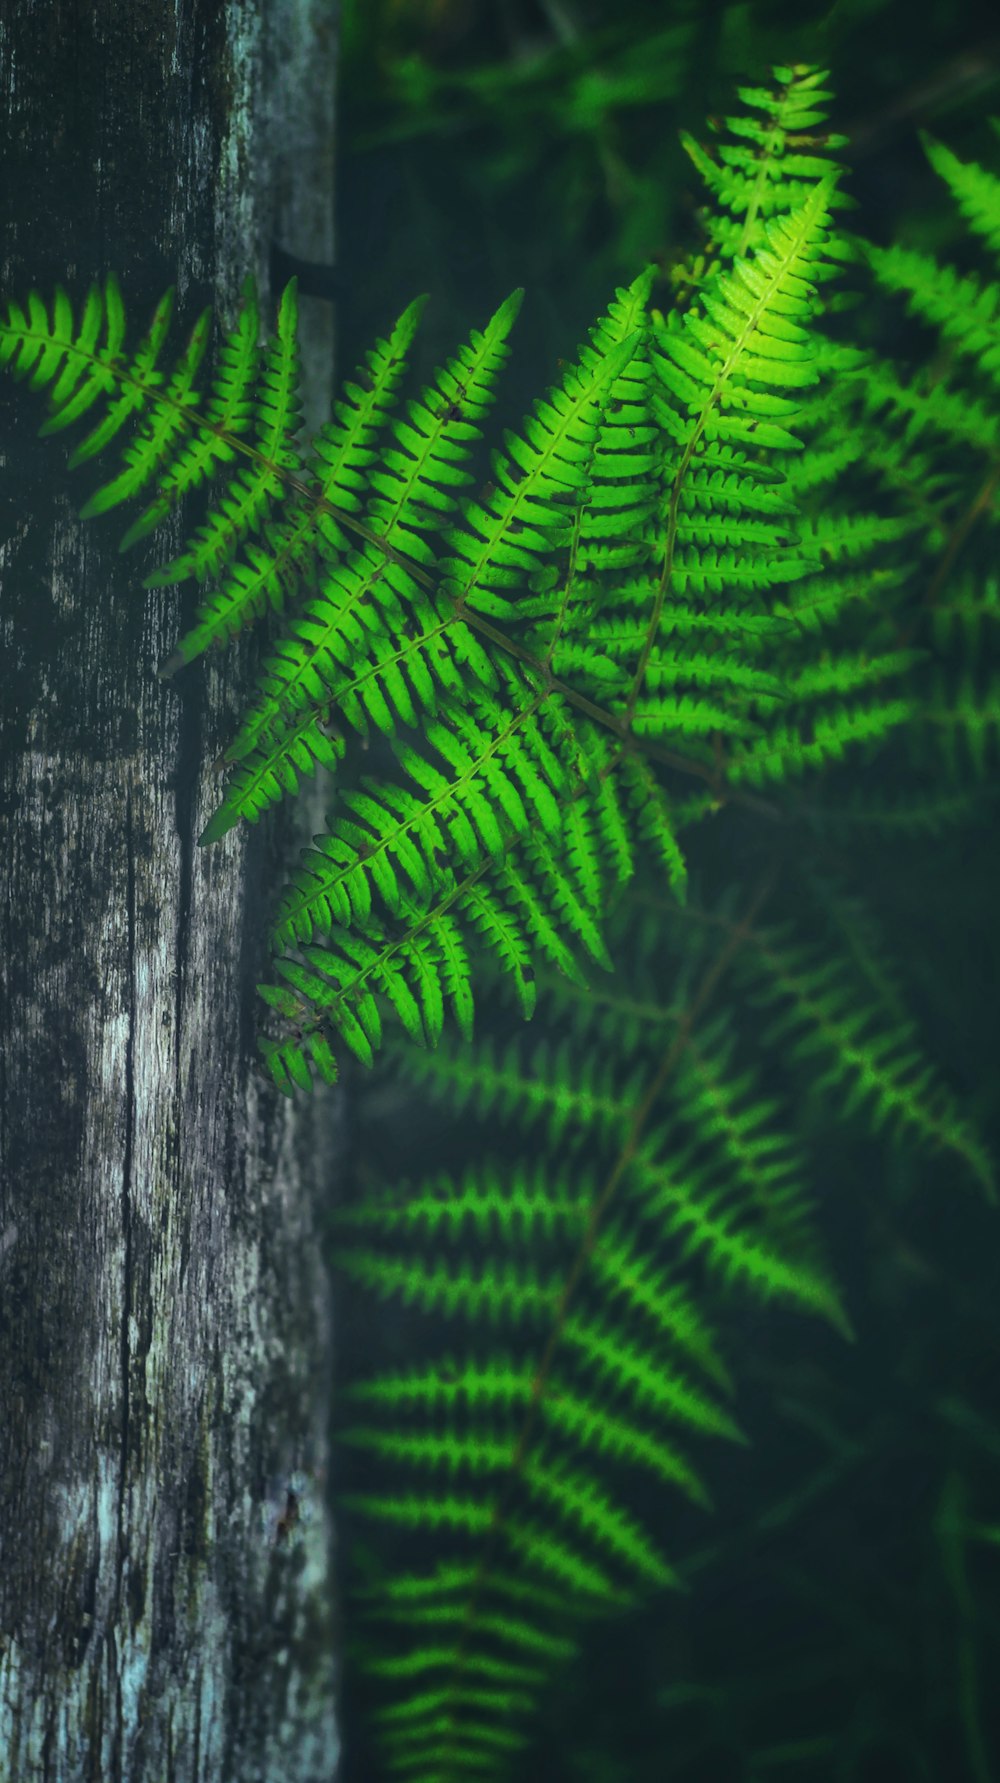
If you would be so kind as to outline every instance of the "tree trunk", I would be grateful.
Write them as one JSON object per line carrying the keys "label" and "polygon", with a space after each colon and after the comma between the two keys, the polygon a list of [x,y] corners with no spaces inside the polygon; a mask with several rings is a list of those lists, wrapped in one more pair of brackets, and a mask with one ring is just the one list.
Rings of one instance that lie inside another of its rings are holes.
{"label": "tree trunk", "polygon": [[[163,685],[154,672],[194,610],[192,589],[141,591],[142,575],[178,547],[178,531],[122,558],[116,544],[132,513],[79,524],[73,510],[115,470],[111,458],[67,474],[61,437],[39,442],[40,397],[4,379],[0,486],[0,814],[2,841],[0,1056],[0,1780],[237,1783],[331,1779],[336,1769],[329,1521],[325,1489],[331,1350],[329,1288],[321,1258],[320,1195],[330,1193],[331,1096],[288,1105],[258,1076],[254,1044],[264,911],[298,834],[319,827],[308,810],[201,851],[194,842],[219,794],[209,765],[229,735],[256,647],[246,644]],[[203,303],[214,298],[228,322],[244,273],[257,271],[265,315],[271,246],[319,261],[331,258],[335,11],[323,0],[18,0],[0,34],[0,143],[6,195],[0,253],[2,299],[65,285],[78,309],[91,278],[119,272],[134,344],[163,288],[178,284],[174,354]],[[329,308],[315,304],[304,329],[309,419],[325,414],[332,371]]]}

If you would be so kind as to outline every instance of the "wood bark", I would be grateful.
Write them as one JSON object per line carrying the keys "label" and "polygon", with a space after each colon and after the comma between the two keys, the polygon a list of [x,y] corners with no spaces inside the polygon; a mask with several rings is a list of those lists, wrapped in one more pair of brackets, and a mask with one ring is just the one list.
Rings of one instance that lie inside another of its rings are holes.
{"label": "wood bark", "polygon": [[[142,575],[179,547],[179,530],[119,557],[116,543],[135,510],[80,523],[74,511],[116,469],[110,457],[67,473],[63,437],[37,441],[43,399],[6,379],[0,392],[0,965],[0,1780],[320,1783],[337,1769],[326,1430],[330,1400],[331,1310],[322,1254],[322,1209],[336,1160],[336,1095],[288,1104],[259,1077],[254,1046],[266,905],[301,837],[317,826],[315,805],[201,851],[195,841],[220,792],[210,765],[230,734],[259,646],[248,642],[164,685],[155,670],[193,614],[193,588],[142,590]],[[323,0],[21,0],[0,14],[0,145],[3,170],[0,299],[66,286],[78,307],[92,278],[119,273],[135,343],[165,286],[177,283],[174,355],[203,304],[214,300],[228,322],[245,272],[257,273],[265,317],[271,245],[317,261],[331,258],[335,11]],[[307,406],[313,426],[326,414],[332,373],[330,308],[304,305]]]}

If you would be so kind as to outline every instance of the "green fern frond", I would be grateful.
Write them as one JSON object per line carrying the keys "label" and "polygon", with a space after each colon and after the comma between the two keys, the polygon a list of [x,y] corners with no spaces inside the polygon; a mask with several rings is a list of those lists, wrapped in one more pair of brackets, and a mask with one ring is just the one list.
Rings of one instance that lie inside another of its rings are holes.
{"label": "green fern frond", "polygon": [[[830,152],[845,145],[848,138],[815,128],[824,123],[832,94],[825,87],[827,72],[820,69],[802,66],[774,68],[775,88],[739,87],[736,95],[749,112],[726,118],[715,130],[727,129],[736,142],[719,142],[716,159],[685,131],[680,133],[681,142],[708,188],[712,202],[704,218],[710,236],[706,251],[708,260],[741,258],[754,239],[760,222],[796,207],[831,170]],[[696,266],[683,269],[681,276],[685,283],[704,276]],[[842,205],[853,202],[839,193],[835,201]]]}
{"label": "green fern frond", "polygon": [[[954,442],[991,457],[1000,447],[1000,425],[993,405],[947,378],[919,376],[904,383],[892,366],[877,362],[855,381],[862,411],[873,420],[889,415],[900,424],[900,444],[908,456],[899,466],[896,479],[900,489],[912,488],[921,491],[921,505],[912,514],[914,522],[924,514],[934,517],[934,506],[928,507],[928,496],[934,497],[932,477],[921,474],[923,466],[912,462],[912,446],[929,434],[939,445],[941,441]],[[887,465],[881,472],[886,483],[891,481]]]}
{"label": "green fern frond", "polygon": [[[255,285],[249,277],[244,285],[240,305],[233,327],[226,333],[216,356],[216,369],[211,392],[196,430],[191,427],[196,415],[186,416],[188,425],[181,452],[171,456],[159,479],[160,493],[122,542],[122,548],[157,524],[183,496],[199,488],[216,475],[220,465],[234,462],[251,428],[253,396],[260,370],[259,315]],[[145,585],[153,587],[179,579],[188,572],[171,563],[152,573]]]}
{"label": "green fern frond", "polygon": [[[466,1723],[484,1712],[465,1693],[465,1656],[500,1655],[488,1579],[504,1564],[520,1585],[560,1590],[575,1615],[678,1582],[633,1494],[642,1474],[705,1507],[709,1496],[677,1435],[743,1441],[742,1432],[718,1392],[730,1392],[729,1377],[688,1276],[687,1259],[697,1255],[724,1284],[739,1281],[760,1297],[788,1299],[847,1328],[835,1291],[816,1258],[790,1152],[765,1130],[773,1108],[746,1097],[749,1077],[727,1084],[727,1056],[718,1057],[707,1092],[711,1036],[690,1068],[703,1074],[699,1101],[690,1096],[692,1078],[678,1080],[675,1096],[697,1130],[695,1141],[678,1144],[673,1128],[642,1130],[650,1066],[617,1083],[594,1051],[579,1081],[573,1047],[536,1049],[529,1062],[512,1047],[469,1060],[453,1046],[403,1066],[419,1082],[454,1088],[459,1107],[471,1099],[487,1130],[501,1112],[507,1126],[542,1127],[552,1154],[521,1165],[489,1160],[369,1199],[337,1216],[342,1230],[363,1241],[340,1247],[337,1261],[354,1281],[447,1322],[450,1345],[439,1357],[360,1382],[351,1395],[379,1419],[352,1426],[346,1436],[365,1458],[365,1488],[351,1493],[356,1510],[401,1532],[437,1531],[444,1574],[468,1583],[442,1600],[428,1589],[434,1627],[451,1630],[428,1718],[390,1704],[381,1722],[388,1767],[405,1762],[401,1731],[422,1724],[426,1742],[412,1759],[419,1777],[447,1773],[448,1733],[487,1767],[490,1719],[469,1737]],[[397,1576],[409,1582],[392,1618],[411,1633],[405,1607],[420,1587],[403,1560],[382,1588],[390,1601]],[[383,1675],[405,1689],[412,1672],[391,1668]],[[458,1348],[451,1331],[460,1322],[468,1328],[468,1348]],[[516,1711],[506,1696],[492,1711],[500,1720]],[[574,1125],[585,1139],[585,1150],[566,1145]],[[720,1173],[720,1154],[734,1167],[727,1182]],[[505,1640],[502,1662],[520,1663]],[[656,932],[644,924],[643,948]]]}
{"label": "green fern frond", "polygon": [[1000,256],[1000,179],[974,162],[963,162],[943,144],[938,142],[926,132],[920,132],[920,138],[929,162],[949,187],[963,216],[995,255]]}
{"label": "green fern frond", "polygon": [[992,1201],[996,1196],[995,1167],[985,1146],[968,1121],[960,1118],[952,1097],[921,1053],[911,1019],[887,1029],[874,1010],[859,998],[840,961],[794,940],[789,929],[755,933],[752,950],[742,958],[741,969],[754,975],[751,997],[755,1006],[779,1011],[761,1035],[767,1046],[796,1035],[788,1056],[796,1063],[817,1059],[827,1068],[810,1082],[814,1094],[840,1088],[849,1114],[864,1107],[874,1133],[887,1126],[895,1137],[904,1134],[937,1150],[948,1150],[959,1156]]}
{"label": "green fern frond", "polygon": [[706,1030],[690,1036],[676,1066],[672,1099],[684,1129],[693,1130],[701,1147],[726,1169],[733,1187],[762,1218],[765,1230],[777,1239],[799,1235],[811,1212],[803,1184],[804,1162],[782,1128],[772,1122],[781,1105],[773,1098],[747,1100],[747,1093],[756,1083],[756,1073],[748,1068],[735,1077],[730,1074],[735,1043],[728,1019],[722,1016]]}
{"label": "green fern frond", "polygon": [[393,1065],[412,1085],[445,1097],[456,1110],[469,1109],[484,1118],[490,1115],[507,1123],[516,1113],[526,1125],[540,1124],[550,1147],[576,1151],[595,1131],[604,1140],[626,1125],[638,1094],[634,1074],[619,1088],[614,1079],[614,1063],[591,1051],[579,1060],[568,1036],[553,1048],[543,1039],[528,1053],[517,1038],[510,1038],[501,1048],[491,1035],[484,1035],[472,1054],[446,1033],[434,1052],[392,1048]]}
{"label": "green fern frond", "polygon": [[612,346],[602,357],[588,352],[576,366],[566,367],[561,385],[527,417],[523,437],[505,429],[506,455],[494,454],[492,464],[495,487],[485,506],[471,500],[463,505],[463,525],[446,532],[443,543],[449,554],[440,561],[444,592],[458,611],[466,610],[500,620],[515,617],[509,598],[501,593],[538,576],[544,568],[543,554],[567,540],[571,523],[564,504],[577,502],[586,491],[592,456],[608,391],[634,355],[639,341],[635,335]]}
{"label": "green fern frond", "polygon": [[[410,690],[388,652],[386,679],[365,678],[366,643],[402,634],[427,633],[426,657],[404,648],[413,689],[424,706],[436,679],[460,688],[461,672],[448,673],[437,638],[443,629],[441,617],[423,590],[419,572],[403,566],[426,564],[432,555],[424,533],[440,526],[471,476],[464,463],[480,431],[473,423],[485,413],[506,351],[505,340],[521,302],[517,291],[497,311],[482,334],[476,330],[454,360],[441,367],[419,401],[408,404],[405,419],[391,423],[395,444],[380,455],[388,468],[369,473],[375,493],[366,510],[366,531],[380,543],[366,543],[328,573],[317,599],[307,605],[261,673],[259,698],[227,753],[229,760],[245,760],[261,737],[279,735],[289,716],[306,705],[337,700],[346,720],[367,736],[370,721],[384,731],[415,720]],[[458,650],[462,668],[471,666],[472,644]],[[353,682],[344,680],[347,668],[353,669]],[[393,719],[393,701],[401,704]]]}
{"label": "green fern frond", "polygon": [[669,1148],[667,1129],[652,1137],[637,1161],[635,1184],[644,1215],[679,1240],[683,1258],[702,1258],[727,1286],[737,1282],[766,1301],[773,1298],[786,1299],[827,1318],[846,1335],[850,1332],[837,1296],[825,1274],[808,1259],[779,1253],[769,1235],[761,1239],[745,1222],[745,1206],[729,1204],[733,1188],[727,1173],[721,1178],[710,1169],[696,1165],[694,1146],[679,1155]]}
{"label": "green fern frond", "polygon": [[332,770],[345,754],[346,745],[342,736],[329,730],[329,712],[309,709],[299,715],[276,742],[264,744],[256,750],[251,761],[234,775],[227,797],[206,825],[199,837],[199,844],[205,847],[228,833],[240,816],[253,823],[275,802],[286,794],[299,792],[299,776],[312,776],[320,767]]}
{"label": "green fern frond", "polygon": [[897,246],[868,249],[875,273],[885,288],[905,295],[908,309],[936,327],[992,383],[1000,382],[1000,342],[998,338],[998,296],[996,286],[987,284],[974,273],[960,274],[927,254]]}
{"label": "green fern frond", "polygon": [[[189,410],[198,399],[192,385],[207,346],[212,314],[206,309],[197,322],[165,392],[163,409],[154,408],[151,416],[122,452],[127,466],[120,475],[97,491],[80,509],[82,519],[105,512],[146,489],[189,425]],[[165,498],[148,508],[123,536],[120,547],[123,552],[153,529],[168,511],[169,501]],[[70,463],[79,462],[107,444],[107,431],[98,429],[76,448]],[[152,340],[157,343],[165,337],[171,308],[170,293],[158,309],[151,332]],[[64,425],[65,412],[58,419],[57,425]]]}
{"label": "green fern frond", "polygon": [[[349,549],[351,541],[337,517],[359,513],[368,474],[378,461],[376,443],[406,368],[406,358],[426,300],[418,297],[402,314],[386,340],[378,340],[355,375],[359,382],[347,381],[334,408],[335,420],[319,432],[312,442],[309,466],[313,478],[307,495],[296,495],[265,531],[268,549],[256,544],[245,545],[245,562],[232,564],[220,588],[211,593],[199,610],[195,626],[181,640],[160,674],[167,675],[193,660],[212,643],[225,642],[269,605],[282,612],[286,584],[296,585],[314,553],[329,562]],[[173,575],[162,571],[154,580],[171,580]]]}
{"label": "green fern frond", "polygon": [[736,785],[747,782],[758,787],[771,780],[783,780],[843,758],[847,751],[880,742],[913,719],[915,708],[910,698],[898,698],[850,706],[842,704],[820,711],[814,720],[777,725],[766,737],[735,747],[727,763],[727,778]]}
{"label": "green fern frond", "polygon": [[[942,457],[944,446],[973,453],[995,469],[998,447],[996,407],[983,397],[982,386],[995,387],[1000,377],[1000,335],[998,331],[997,286],[974,271],[962,274],[926,253],[896,244],[884,248],[866,244],[864,254],[883,288],[904,298],[908,309],[937,330],[947,346],[939,364],[907,376],[885,362],[870,362],[853,383],[856,401],[868,424],[877,419],[883,423],[877,456],[867,448],[884,481],[927,520],[929,550],[938,552],[966,478]],[[924,135],[925,153],[995,257],[1000,247],[1000,181],[973,163],[962,163],[951,151]],[[913,455],[918,441],[922,455]],[[886,418],[895,425],[886,431]]]}
{"label": "green fern frond", "polygon": [[[704,1487],[674,1439],[672,1424],[731,1438],[739,1434],[728,1413],[676,1368],[670,1348],[699,1346],[683,1293],[612,1229],[604,1279],[613,1277],[616,1320],[581,1310],[562,1325],[566,1359],[553,1370],[541,1396],[537,1366],[517,1351],[497,1348],[482,1356],[470,1352],[359,1384],[353,1397],[381,1410],[387,1422],[350,1429],[346,1438],[399,1474],[446,1472],[453,1487],[445,1493],[355,1493],[356,1508],[401,1527],[441,1527],[462,1541],[477,1534],[502,1541],[504,1551],[517,1554],[517,1583],[561,1588],[575,1599],[623,1602],[630,1588],[669,1585],[676,1578],[621,1495],[616,1471],[623,1462],[675,1487],[698,1504],[706,1503]],[[559,1310],[558,1278],[546,1280],[545,1256],[584,1230],[596,1185],[540,1168],[516,1173],[487,1164],[455,1186],[444,1178],[342,1215],[345,1225],[378,1235],[378,1251],[346,1249],[339,1258],[349,1275],[484,1331],[489,1323],[538,1340]],[[499,1630],[479,1583],[488,1569],[480,1567],[467,1600],[456,1612],[460,1653],[476,1656]],[[466,1737],[462,1663],[448,1687],[449,1718]],[[458,1258],[457,1264],[413,1262],[414,1240]],[[541,1424],[529,1449],[522,1450],[517,1428],[537,1403]],[[636,1317],[645,1325],[648,1360],[637,1342]],[[586,1471],[573,1462],[574,1453],[589,1456]]]}
{"label": "green fern frond", "polygon": [[934,743],[953,781],[960,785],[967,771],[967,762],[978,781],[986,780],[988,767],[1000,760],[1000,672],[995,671],[983,687],[977,687],[970,676],[953,685],[947,684],[941,676],[920,714],[922,724],[931,731]]}
{"label": "green fern frond", "polygon": [[273,935],[275,946],[371,915],[373,891],[387,911],[398,915],[404,903],[425,907],[446,860],[473,871],[487,859],[501,860],[513,835],[526,833],[531,815],[547,835],[557,835],[561,822],[558,798],[567,791],[568,773],[539,722],[538,697],[507,668],[503,670],[510,705],[488,729],[471,713],[450,712],[448,725],[433,720],[425,726],[425,739],[444,765],[397,739],[393,754],[418,791],[365,778],[362,790],[341,795],[344,812],[328,836],[319,838],[283,898]]}
{"label": "green fern frond", "polygon": [[833,185],[827,178],[789,216],[777,216],[762,228],[755,251],[708,287],[704,297],[705,316],[687,314],[679,327],[658,329],[654,366],[666,400],[658,415],[682,447],[681,472],[703,442],[737,446],[795,448],[799,442],[781,423],[794,415],[798,403],[785,392],[802,389],[815,381],[810,337],[804,325],[812,312],[814,284],[828,239],[827,224]]}
{"label": "green fern frond", "polygon": [[[388,932],[373,925],[332,929],[328,945],[301,944],[302,963],[283,955],[274,960],[275,969],[299,994],[274,986],[259,986],[266,1002],[297,1024],[330,1023],[363,1061],[370,1064],[383,1036],[379,999],[387,1001],[411,1038],[423,1045],[437,1045],[446,998],[464,1033],[471,1034],[472,1006],[466,936],[491,950],[516,983],[524,1015],[529,1016],[535,1004],[532,956],[540,952],[567,976],[586,983],[572,950],[572,939],[580,940],[603,966],[609,964],[598,929],[574,901],[571,884],[554,867],[542,873],[540,887],[519,866],[515,849],[497,865],[487,862],[474,868],[459,885],[446,876],[433,906],[422,910],[409,905],[402,912],[406,932]],[[468,839],[477,846],[470,825]]]}
{"label": "green fern frond", "polygon": [[[165,671],[299,589],[285,634],[262,673],[259,698],[226,753],[235,773],[201,840],[216,841],[242,816],[252,821],[318,766],[333,768],[346,750],[341,728],[387,733],[418,795],[372,781],[346,799],[336,826],[286,894],[273,939],[313,951],[281,961],[264,998],[292,1029],[262,1052],[282,1087],[304,1083],[310,1056],[331,1067],[314,1035],[333,1029],[366,1060],[381,1038],[380,1000],[388,1002],[411,1036],[435,1045],[445,1005],[471,1023],[469,942],[485,943],[513,972],[525,1010],[532,1008],[531,952],[578,978],[577,948],[608,968],[599,917],[610,887],[631,873],[636,840],[653,847],[680,897],[686,880],[674,800],[628,738],[650,746],[758,735],[761,712],[783,697],[781,679],[719,644],[727,635],[765,640],[764,592],[805,569],[774,528],[784,501],[745,447],[786,442],[792,392],[809,383],[806,275],[818,256],[828,182],[793,217],[775,217],[755,255],[712,289],[704,317],[688,317],[679,355],[703,380],[676,464],[661,397],[645,319],[651,271],[618,294],[574,364],[493,462],[494,491],[478,501],[458,497],[521,296],[517,292],[393,422],[388,413],[417,305],[370,357],[368,400],[356,396],[316,444],[312,474],[298,452],[294,286],[283,297],[276,334],[256,370],[256,309],[249,289],[206,407],[191,388],[201,334],[159,403],[182,444],[147,463],[138,450],[106,501],[153,476],[160,510],[209,469],[212,458],[247,457],[182,557],[158,578],[228,566]],[[394,735],[400,726],[419,724],[447,770]],[[693,637],[705,630],[715,648],[676,647],[686,621]],[[605,580],[626,571],[617,614]],[[64,350],[71,337],[62,307],[56,333]],[[156,348],[169,318],[164,304],[154,326]],[[656,529],[667,515],[666,552]],[[359,489],[371,491],[359,520]]]}
{"label": "green fern frond", "polygon": [[[71,303],[63,290],[57,287],[50,317],[38,293],[31,292],[26,313],[12,302],[0,324],[0,361],[18,378],[28,378],[31,389],[49,387],[49,414],[40,432],[51,434],[80,419],[102,400],[106,413],[70,455],[71,468],[101,452],[136,413],[148,408],[154,420],[138,445],[125,448],[128,468],[115,483],[98,492],[86,506],[89,513],[101,512],[135,492],[170,448],[173,436],[185,421],[185,409],[191,398],[190,386],[205,346],[207,317],[200,318],[165,399],[157,400],[163,376],[155,367],[169,327],[173,298],[172,289],[160,300],[148,330],[131,359],[124,358],[125,313],[117,280],[109,275],[103,296],[92,286],[84,303],[79,331],[74,333]],[[103,327],[104,346],[97,345]]]}
{"label": "green fern frond", "polygon": [[[185,552],[159,574],[162,581],[177,580],[193,575],[200,581],[224,566],[247,536],[261,531],[277,500],[283,496],[289,479],[300,474],[302,459],[296,440],[301,423],[300,384],[296,284],[293,279],[285,289],[279,303],[275,332],[263,353],[251,403],[248,429],[254,444],[254,457],[230,480],[226,492],[191,539]],[[217,392],[217,401],[226,408],[234,406],[231,392]],[[255,303],[250,314],[255,319]]]}

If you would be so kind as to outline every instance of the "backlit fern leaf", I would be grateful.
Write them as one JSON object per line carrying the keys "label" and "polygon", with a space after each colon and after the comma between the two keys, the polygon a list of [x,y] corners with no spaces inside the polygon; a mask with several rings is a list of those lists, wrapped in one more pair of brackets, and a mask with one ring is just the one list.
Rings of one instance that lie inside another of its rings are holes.
{"label": "backlit fern leaf", "polygon": [[[404,311],[386,341],[378,341],[356,376],[364,382],[347,381],[335,409],[335,420],[317,434],[311,445],[312,482],[307,493],[293,492],[280,516],[265,527],[266,546],[247,544],[243,561],[232,564],[221,587],[210,595],[199,611],[197,624],[182,639],[161,673],[169,674],[195,658],[212,642],[223,642],[262,611],[267,603],[282,611],[285,589],[297,586],[315,554],[324,562],[333,561],[352,543],[335,516],[358,513],[367,476],[377,461],[376,441],[406,368],[406,355],[419,321],[424,299],[417,299]],[[255,310],[242,314],[236,339],[244,338],[248,324],[256,335]],[[234,352],[236,343],[231,335],[222,352]],[[172,579],[173,570],[161,572],[157,580]]]}
{"label": "backlit fern leaf", "polygon": [[[732,141],[720,141],[716,158],[686,132],[681,132],[681,141],[710,192],[710,204],[703,215],[708,237],[705,252],[696,263],[675,270],[677,281],[694,294],[705,275],[706,267],[741,257],[754,239],[760,222],[786,212],[806,200],[830,170],[830,151],[845,145],[848,138],[815,128],[824,122],[831,93],[824,87],[828,75],[822,70],[803,66],[774,68],[774,88],[737,88],[737,96],[748,110],[723,120]],[[851,202],[841,195],[837,200],[841,205]]]}
{"label": "backlit fern leaf", "polygon": [[[752,253],[708,282],[698,312],[651,334],[646,317],[650,271],[617,295],[572,366],[492,459],[493,484],[474,499],[461,493],[519,302],[516,292],[394,420],[390,412],[419,305],[409,308],[305,458],[296,440],[299,410],[293,286],[282,297],[275,337],[259,359],[252,291],[226,343],[207,405],[192,384],[204,342],[204,319],[169,384],[153,368],[170,316],[165,302],[134,362],[121,358],[121,304],[110,287],[107,344],[96,347],[102,306],[92,298],[77,339],[61,296],[50,320],[36,301],[0,330],[4,356],[55,387],[65,407],[87,373],[87,408],[102,395],[109,413],[83,444],[89,454],[105,444],[133,408],[148,407],[121,474],[94,499],[99,508],[154,486],[135,537],[221,462],[245,459],[180,558],[155,578],[222,572],[167,671],[262,610],[293,603],[284,632],[261,672],[258,697],[226,752],[234,776],[201,841],[216,841],[242,816],[252,821],[317,767],[335,768],[347,750],[345,731],[386,733],[412,789],[373,776],[350,795],[284,895],[272,939],[302,957],[280,958],[263,998],[289,1027],[262,1050],[281,1087],[332,1074],[331,1033],[370,1059],[389,1007],[412,1036],[435,1045],[448,1006],[469,1031],[473,951],[491,950],[514,976],[525,1012],[533,1006],[533,953],[577,976],[579,950],[607,968],[601,905],[634,869],[636,843],[659,859],[679,897],[686,883],[678,807],[653,762],[665,744],[707,767],[723,736],[734,744],[735,780],[769,747],[772,775],[784,776],[789,752],[764,734],[790,689],[762,657],[768,640],[788,635],[767,611],[777,587],[805,573],[779,474],[765,471],[759,453],[792,443],[787,425],[814,377],[806,323],[825,244],[829,180],[763,226]],[[841,752],[845,731],[815,731],[810,760]],[[709,793],[682,808],[687,819],[714,806]],[[865,676],[843,658],[842,680],[860,689]],[[418,747],[396,735],[403,725],[424,731]],[[799,706],[817,686],[799,675]]]}

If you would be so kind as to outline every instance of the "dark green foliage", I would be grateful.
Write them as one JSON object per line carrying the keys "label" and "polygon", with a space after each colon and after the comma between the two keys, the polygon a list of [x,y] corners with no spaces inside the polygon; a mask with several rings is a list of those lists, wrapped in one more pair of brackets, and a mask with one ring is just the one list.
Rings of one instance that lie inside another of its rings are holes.
{"label": "dark green foliage", "polygon": [[[992,1198],[996,1179],[987,1144],[926,1057],[905,989],[837,851],[844,838],[937,833],[987,801],[1000,713],[990,645],[999,607],[974,531],[995,516],[998,282],[949,272],[928,255],[847,237],[822,73],[779,66],[772,88],[746,87],[713,152],[684,142],[709,186],[703,249],[673,267],[671,304],[648,267],[619,291],[519,429],[503,428],[483,485],[478,450],[522,296],[517,291],[404,402],[399,399],[420,302],[374,346],[308,451],[300,445],[294,285],[264,350],[249,289],[204,396],[195,382],[208,334],[203,317],[171,374],[158,371],[170,299],[130,357],[117,284],[89,293],[77,326],[66,295],[10,308],[0,327],[0,360],[49,394],[48,431],[88,418],[76,461],[98,454],[132,420],[121,471],[86,504],[96,515],[135,495],[145,504],[122,548],[145,536],[184,496],[214,483],[213,504],[178,559],[148,579],[210,582],[195,622],[161,672],[170,675],[266,612],[282,621],[227,757],[233,776],[201,839],[208,845],[380,735],[394,770],[357,775],[286,886],[274,915],[264,1064],[282,1091],[335,1079],[345,1049],[370,1066],[385,1037],[397,1073],[483,1124],[468,1166],[377,1193],[344,1213],[339,1265],[368,1290],[431,1315],[431,1356],[358,1384],[350,1442],[363,1456],[355,1509],[391,1531],[366,1583],[376,1623],[367,1669],[386,1686],[377,1717],[387,1773],[430,1783],[515,1774],[542,1686],[594,1616],[681,1581],[672,1529],[712,1496],[701,1440],[744,1441],[721,1335],[732,1302],[816,1313],[843,1339],[852,1323],[828,1264],[794,1108],[843,1113],[949,1163]],[[939,355],[915,372],[897,370],[850,326],[871,273],[941,334]],[[928,155],[991,254],[1000,252],[1000,181],[929,143]],[[469,1040],[482,989],[526,1018],[543,1002],[546,1040]]]}
{"label": "dark green foliage", "polygon": [[[170,380],[154,369],[170,313],[166,299],[133,360],[120,354],[123,319],[116,285],[88,298],[78,335],[62,292],[49,315],[33,296],[28,317],[12,306],[0,345],[14,369],[51,388],[49,429],[104,401],[108,412],[75,455],[95,454],[137,408],[147,417],[125,452],[126,469],[88,503],[91,513],[155,491],[126,546],[223,462],[246,458],[179,559],[152,580],[191,575],[219,580],[165,673],[296,592],[285,630],[263,665],[256,698],[226,754],[236,771],[201,841],[214,841],[344,755],[343,725],[367,740],[373,728],[389,737],[405,782],[364,777],[283,896],[273,938],[296,946],[261,992],[287,1029],[263,1051],[279,1087],[308,1082],[309,1064],[332,1079],[331,1036],[371,1062],[390,1008],[414,1040],[434,1045],[448,1011],[470,1031],[474,950],[486,948],[514,975],[527,1014],[538,955],[577,975],[579,951],[610,967],[599,924],[609,890],[634,872],[638,852],[660,860],[678,897],[686,883],[682,831],[745,785],[773,784],[878,739],[910,716],[905,690],[880,692],[912,666],[912,652],[836,653],[799,619],[794,588],[832,552],[860,557],[872,533],[803,534],[785,459],[803,444],[789,424],[809,420],[816,351],[809,325],[827,247],[835,175],[804,183],[801,156],[792,161],[790,205],[759,203],[752,254],[721,251],[693,304],[665,319],[648,313],[651,270],[619,293],[573,365],[492,458],[492,481],[477,499],[461,493],[520,299],[511,297],[395,419],[390,413],[416,307],[377,345],[304,462],[299,450],[293,286],[282,297],[276,336],[257,366],[255,305],[249,292],[204,403],[191,387],[205,338],[201,323]],[[717,196],[734,210],[747,204],[743,167],[721,175]],[[679,798],[684,773],[710,783],[701,801]],[[399,732],[420,727],[419,749]]]}

